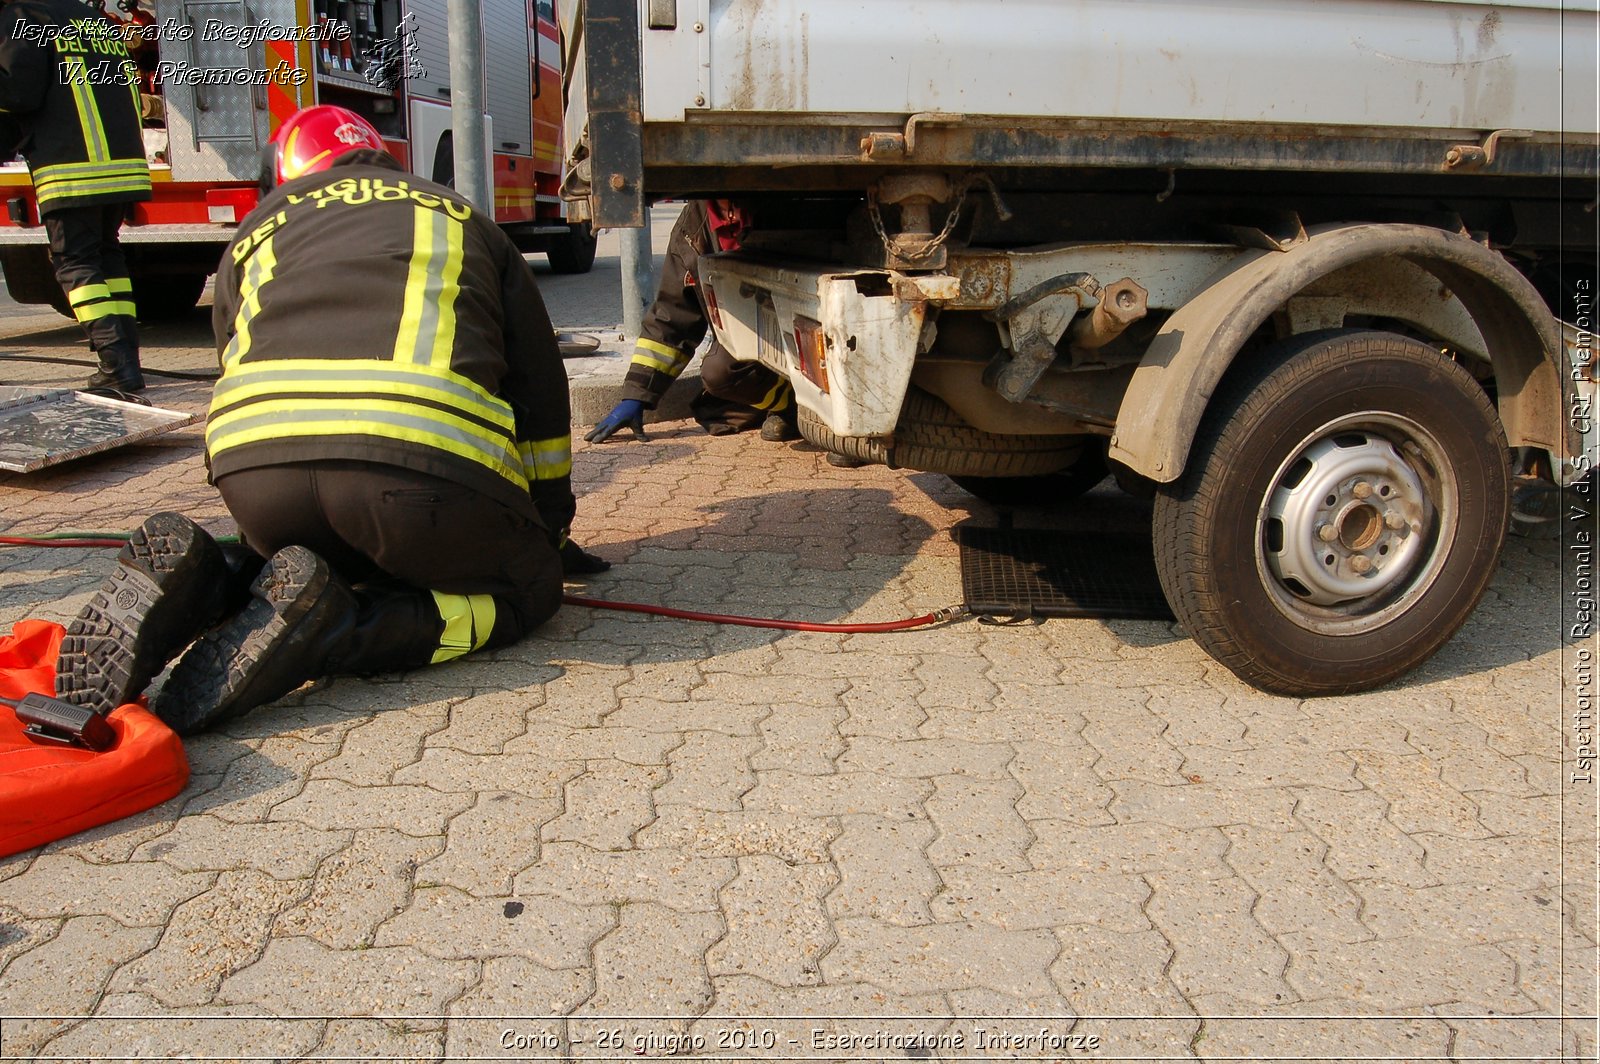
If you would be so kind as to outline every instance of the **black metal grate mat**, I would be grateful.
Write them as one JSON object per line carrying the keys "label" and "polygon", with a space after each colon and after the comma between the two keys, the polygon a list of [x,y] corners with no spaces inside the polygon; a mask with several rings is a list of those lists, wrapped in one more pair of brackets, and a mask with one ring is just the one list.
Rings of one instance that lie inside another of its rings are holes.
{"label": "black metal grate mat", "polygon": [[957,525],[952,532],[960,548],[963,595],[966,606],[975,613],[1003,617],[1039,616],[1173,620],[1161,589],[1148,538],[1076,532],[1002,529]]}

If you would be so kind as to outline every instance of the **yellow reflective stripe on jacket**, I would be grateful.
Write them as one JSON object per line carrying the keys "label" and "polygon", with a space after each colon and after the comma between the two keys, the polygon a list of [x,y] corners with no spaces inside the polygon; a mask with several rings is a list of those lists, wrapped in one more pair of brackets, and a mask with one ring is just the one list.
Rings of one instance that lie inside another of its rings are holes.
{"label": "yellow reflective stripe on jacket", "polygon": [[132,193],[147,192],[152,188],[148,167],[143,158],[45,165],[33,168],[31,172],[37,197],[43,205],[57,198],[115,193]]}
{"label": "yellow reflective stripe on jacket", "polygon": [[534,441],[519,441],[518,449],[526,476],[530,482],[556,479],[571,476],[572,464],[571,437],[567,435],[557,438]]}
{"label": "yellow reflective stripe on jacket", "polygon": [[132,290],[131,279],[124,277],[108,277],[106,280],[106,285],[109,291],[113,294],[131,294]]}
{"label": "yellow reflective stripe on jacket", "polygon": [[101,120],[83,55],[69,55],[62,58],[67,69],[66,82],[71,91],[83,134],[86,153],[90,162],[103,162],[109,158],[110,153],[103,124]]}
{"label": "yellow reflective stripe on jacket", "polygon": [[260,291],[273,278],[276,265],[273,237],[269,236],[258,245],[243,272],[240,282],[240,302],[233,324],[233,333],[222,354],[225,376],[228,367],[239,360],[249,349],[251,341],[250,324],[260,310]]}
{"label": "yellow reflective stripe on jacket", "polygon": [[455,304],[460,292],[459,281],[463,260],[464,225],[441,211],[418,205],[414,209],[413,246],[403,303],[402,314],[394,348],[395,361],[423,364],[448,364],[453,349],[456,329]]}
{"label": "yellow reflective stripe on jacket", "polygon": [[330,435],[364,435],[427,446],[483,465],[526,491],[527,480],[516,444],[514,416],[508,404],[446,367],[397,364],[384,360],[275,360],[229,364],[214,391],[206,434],[208,451],[214,456],[243,445],[266,441]]}
{"label": "yellow reflective stripe on jacket", "polygon": [[463,595],[449,594],[433,591],[432,595],[444,626],[437,648],[430,661],[433,665],[462,656],[482,647],[488,642],[498,612],[493,597],[486,594]]}
{"label": "yellow reflective stripe on jacket", "polygon": [[670,346],[656,341],[641,337],[637,340],[631,362],[653,370],[677,376],[692,356]]}

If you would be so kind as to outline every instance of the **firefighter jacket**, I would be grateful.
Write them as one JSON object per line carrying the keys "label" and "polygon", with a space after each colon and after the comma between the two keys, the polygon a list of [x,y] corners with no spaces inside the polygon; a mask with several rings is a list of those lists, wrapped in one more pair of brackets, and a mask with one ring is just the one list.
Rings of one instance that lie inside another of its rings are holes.
{"label": "firefighter jacket", "polygon": [[14,146],[28,161],[41,215],[68,208],[150,199],[152,186],[142,140],[137,71],[119,30],[95,8],[75,0],[22,0],[0,8],[0,111],[7,111],[20,129],[21,141]]}
{"label": "firefighter jacket", "polygon": [[496,224],[445,187],[403,172],[384,154],[363,149],[343,156],[329,168],[275,188],[241,224],[216,274],[213,323],[222,368],[209,411],[205,442],[212,477],[268,465],[330,459],[365,461],[403,467],[451,480],[513,505],[530,496],[557,544],[573,518],[569,397],[566,376],[549,318],[526,262]]}
{"label": "firefighter jacket", "polygon": [[653,409],[674,381],[681,375],[708,331],[707,316],[698,281],[698,258],[712,246],[713,237],[706,207],[703,201],[692,201],[684,207],[670,235],[657,296],[644,317],[623,388],[622,397],[643,402],[648,409]]}

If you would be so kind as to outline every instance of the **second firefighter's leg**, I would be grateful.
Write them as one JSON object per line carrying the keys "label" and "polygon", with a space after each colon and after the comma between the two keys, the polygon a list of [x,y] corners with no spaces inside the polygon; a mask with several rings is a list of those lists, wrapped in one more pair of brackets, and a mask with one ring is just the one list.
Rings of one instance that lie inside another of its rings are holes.
{"label": "second firefighter's leg", "polygon": [[[763,438],[773,442],[797,438],[798,432],[795,427],[793,390],[788,381],[760,363],[735,361],[719,344],[713,344],[702,360],[701,371],[702,383],[707,393],[720,399],[741,404],[752,410],[742,427],[760,425]],[[734,417],[725,417],[732,424]]]}
{"label": "second firefighter's leg", "polygon": [[[44,216],[49,241],[51,261],[75,317],[86,334],[99,362],[98,369],[88,382],[88,387],[112,387],[125,391],[139,391],[145,386],[139,366],[133,304],[124,261],[115,239],[122,205],[60,209]],[[104,256],[108,229],[112,239],[112,266],[120,271],[114,292]]]}

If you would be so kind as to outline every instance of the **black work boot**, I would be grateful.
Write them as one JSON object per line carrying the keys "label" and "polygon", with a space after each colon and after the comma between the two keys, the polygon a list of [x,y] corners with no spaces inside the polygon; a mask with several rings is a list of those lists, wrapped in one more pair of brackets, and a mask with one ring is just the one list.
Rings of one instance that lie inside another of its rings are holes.
{"label": "black work boot", "polygon": [[125,392],[139,392],[146,387],[136,351],[129,353],[113,350],[102,350],[97,352],[99,369],[88,380],[86,387],[90,389],[107,389]]}
{"label": "black work boot", "polygon": [[131,535],[118,557],[118,569],[105,581],[67,629],[57,660],[56,694],[60,699],[103,713],[136,699],[167,662],[220,615],[228,572],[219,545],[190,519],[175,513],[160,513],[149,518]]}
{"label": "black work boot", "polygon": [[152,704],[153,711],[180,735],[188,735],[282,697],[308,681],[324,675],[328,632],[354,613],[354,596],[320,556],[302,546],[289,546],[269,558],[251,586],[252,598],[241,610],[196,641],[181,658]]}

